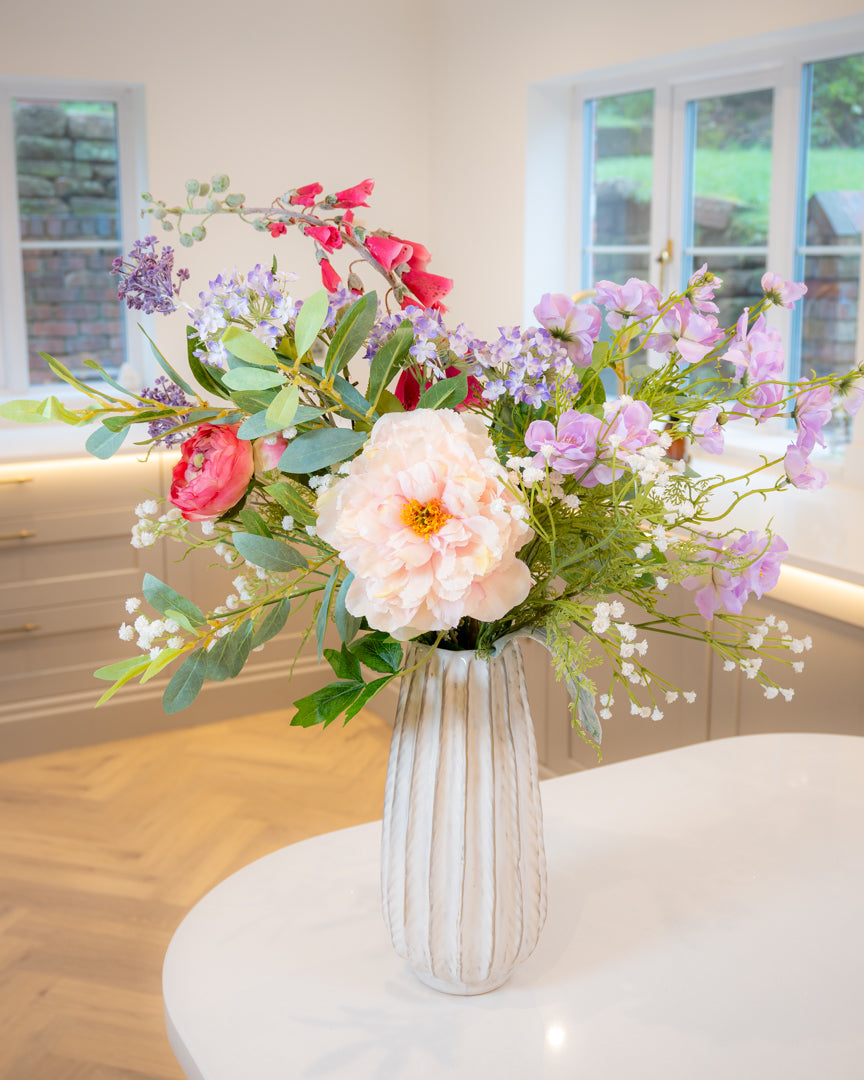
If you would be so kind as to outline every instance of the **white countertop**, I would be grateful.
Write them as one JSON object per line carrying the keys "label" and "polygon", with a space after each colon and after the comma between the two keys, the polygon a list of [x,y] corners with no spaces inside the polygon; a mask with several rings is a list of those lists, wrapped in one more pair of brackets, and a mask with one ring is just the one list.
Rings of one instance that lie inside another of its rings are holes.
{"label": "white countertop", "polygon": [[481,997],[456,999],[424,987],[392,950],[379,912],[379,822],[332,833],[274,852],[221,883],[192,910],[175,934],[166,956],[163,980],[167,1025],[176,1054],[190,1080],[290,1080],[295,1077],[382,1080],[584,1078],[598,1080],[859,1080],[864,1059],[864,919],[864,740],[846,735],[754,735],[706,743],[547,781],[542,784],[549,876],[549,917],[538,949],[503,988]]}

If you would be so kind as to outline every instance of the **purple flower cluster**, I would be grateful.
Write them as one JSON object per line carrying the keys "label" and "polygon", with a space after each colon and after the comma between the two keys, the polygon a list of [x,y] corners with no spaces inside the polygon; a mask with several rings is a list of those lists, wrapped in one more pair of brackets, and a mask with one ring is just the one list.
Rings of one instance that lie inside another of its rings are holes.
{"label": "purple flower cluster", "polygon": [[461,359],[467,358],[486,345],[475,339],[463,323],[451,332],[444,324],[440,313],[434,309],[410,305],[401,312],[382,316],[377,320],[368,338],[365,356],[370,361],[399,325],[406,319],[411,323],[414,334],[414,339],[410,352],[415,361],[424,366],[429,377],[445,378],[445,372],[439,358],[446,350]]}
{"label": "purple flower cluster", "polygon": [[605,404],[603,420],[589,414],[567,409],[561,416],[556,427],[549,421],[542,420],[531,422],[525,434],[525,445],[536,454],[534,465],[542,468],[547,462],[550,468],[562,474],[574,476],[582,487],[589,488],[610,483],[622,475],[627,468],[640,464],[640,455],[646,448],[658,446],[660,436],[650,427],[653,417],[650,407],[643,402],[624,397]]}
{"label": "purple flower cluster", "polygon": [[566,347],[544,328],[534,327],[523,331],[518,327],[508,329],[500,327],[498,340],[491,343],[477,343],[473,357],[473,366],[468,370],[483,384],[483,395],[486,400],[493,401],[506,394],[516,401],[536,407],[552,399],[554,384],[562,384],[567,393],[574,395],[579,392],[580,384]]}
{"label": "purple flower cluster", "polygon": [[[188,398],[180,387],[165,376],[158,376],[153,387],[145,388],[141,391],[141,396],[152,401],[175,407],[194,406],[194,402]],[[178,432],[165,434],[178,425],[179,418],[169,417],[152,421],[148,425],[148,435],[167,448],[182,442],[188,437],[188,433]]]}
{"label": "purple flower cluster", "polygon": [[751,531],[733,540],[715,536],[706,536],[706,546],[699,559],[710,566],[707,575],[688,577],[682,581],[683,587],[696,590],[694,598],[697,608],[704,618],[711,619],[718,608],[737,615],[741,613],[745,603],[751,594],[760,597],[777,584],[782,560],[788,550],[786,543],[779,537],[760,536],[757,532]]}
{"label": "purple flower cluster", "polygon": [[157,255],[156,247],[158,242],[154,235],[134,242],[126,260],[120,255],[112,263],[111,274],[119,275],[118,296],[130,309],[142,311],[146,314],[159,313],[168,314],[176,310],[175,296],[179,295],[180,284],[189,278],[189,270],[179,269],[176,273],[178,285],[173,282],[173,249],[169,246],[163,247],[161,254]]}
{"label": "purple flower cluster", "polygon": [[803,389],[795,398],[794,415],[797,427],[797,439],[787,447],[784,464],[787,477],[793,486],[804,489],[817,490],[825,486],[829,479],[828,473],[811,462],[809,457],[817,444],[826,446],[822,430],[832,415],[832,389],[829,385],[810,384],[803,380],[797,384]]}
{"label": "purple flower cluster", "polygon": [[760,423],[779,413],[786,388],[783,380],[785,364],[782,338],[778,330],[768,327],[763,314],[759,316],[748,329],[749,311],[745,309],[737,323],[736,334],[722,360],[734,365],[736,378],[742,378],[749,390],[731,416],[751,415]]}
{"label": "purple flower cluster", "polygon": [[227,351],[222,342],[222,333],[229,324],[237,324],[249,330],[269,347],[275,346],[284,333],[284,325],[295,317],[301,305],[292,299],[289,290],[290,283],[296,280],[296,275],[267,269],[258,264],[246,274],[224,271],[209,283],[209,289],[199,294],[200,305],[190,313],[190,318],[204,346],[194,354],[210,365],[222,368],[226,367]]}

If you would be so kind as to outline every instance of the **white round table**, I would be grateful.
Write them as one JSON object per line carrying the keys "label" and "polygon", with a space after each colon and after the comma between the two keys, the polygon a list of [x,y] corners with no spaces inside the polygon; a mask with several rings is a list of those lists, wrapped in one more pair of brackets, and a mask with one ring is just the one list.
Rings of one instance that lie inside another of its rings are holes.
{"label": "white round table", "polygon": [[601,1080],[861,1080],[864,1069],[864,737],[789,734],[748,736],[705,743],[543,782],[542,788],[549,880],[549,914],[539,947],[503,988],[478,998],[453,998],[423,986],[391,949],[379,910],[379,822],[331,833],[274,852],[230,877],[203,898],[180,925],[166,953],[163,982],[167,1028],[174,1051],[189,1080],[434,1080],[533,1080],[538,1077]]}

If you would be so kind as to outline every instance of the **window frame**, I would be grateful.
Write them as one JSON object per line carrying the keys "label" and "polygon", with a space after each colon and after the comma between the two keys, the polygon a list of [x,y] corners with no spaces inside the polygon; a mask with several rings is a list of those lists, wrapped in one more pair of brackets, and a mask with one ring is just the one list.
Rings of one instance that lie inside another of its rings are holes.
{"label": "window frame", "polygon": [[[53,394],[67,401],[76,397],[76,392],[64,383],[31,384],[30,377],[20,229],[19,225],[17,169],[12,102],[19,97],[30,100],[108,102],[116,107],[118,155],[118,186],[120,202],[120,237],[104,246],[122,255],[142,232],[139,213],[140,195],[147,187],[146,162],[146,126],[143,85],[82,80],[0,76],[0,401],[34,394],[42,398]],[[126,345],[125,360],[139,379],[144,379],[152,367],[138,324],[143,324],[151,333],[150,320],[122,307]]]}

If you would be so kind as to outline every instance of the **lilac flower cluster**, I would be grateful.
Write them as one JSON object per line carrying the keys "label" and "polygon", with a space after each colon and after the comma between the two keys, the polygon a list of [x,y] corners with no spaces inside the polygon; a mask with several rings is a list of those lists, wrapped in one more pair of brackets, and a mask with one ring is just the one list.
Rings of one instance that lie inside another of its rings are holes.
{"label": "lilac flower cluster", "polygon": [[740,614],[751,593],[759,598],[774,587],[779,579],[781,561],[788,550],[787,544],[779,537],[768,537],[751,531],[733,540],[717,536],[706,536],[704,549],[698,558],[710,567],[707,574],[685,578],[682,583],[685,588],[697,590],[694,597],[698,609],[704,618],[711,619],[716,611],[721,608],[731,613]]}
{"label": "lilac flower cluster", "polygon": [[267,269],[258,264],[246,274],[224,271],[209,283],[209,290],[199,293],[200,305],[190,313],[190,318],[204,346],[194,354],[210,365],[222,368],[226,367],[227,351],[221,339],[223,331],[232,323],[249,330],[266,345],[273,348],[283,335],[285,324],[296,317],[301,305],[290,296],[289,286],[296,278],[295,274]]}
{"label": "lilac flower cluster", "polygon": [[[145,388],[141,391],[141,396],[154,402],[158,402],[173,407],[190,407],[195,404],[192,400],[188,399],[182,389],[176,384],[165,376],[158,376],[153,387]],[[148,425],[148,435],[167,448],[184,441],[187,435],[182,432],[166,434],[180,422],[179,418],[169,417],[152,421]]]}
{"label": "lilac flower cluster", "polygon": [[498,339],[491,343],[478,343],[480,347],[475,350],[469,371],[483,384],[483,397],[491,402],[507,394],[515,401],[536,407],[551,400],[555,385],[559,383],[570,396],[579,392],[580,384],[567,348],[543,327],[533,327],[523,331],[518,327],[507,329],[501,326]]}
{"label": "lilac flower cluster", "polygon": [[461,359],[466,359],[485,346],[483,342],[476,340],[466,326],[462,323],[453,331],[444,325],[440,312],[431,308],[424,309],[410,304],[406,309],[398,313],[380,316],[369,335],[365,356],[370,361],[399,325],[406,319],[411,323],[415,339],[409,352],[417,363],[423,365],[430,377],[445,378],[445,370],[439,360],[440,356],[449,352]]}
{"label": "lilac flower cluster", "polygon": [[169,246],[163,247],[161,254],[157,255],[156,247],[158,242],[154,235],[134,242],[126,259],[119,255],[112,263],[111,275],[119,275],[118,296],[130,309],[142,311],[146,314],[158,313],[169,314],[177,308],[175,297],[179,295],[180,284],[189,278],[189,271],[181,268],[176,272],[177,284],[173,281],[173,249]]}

